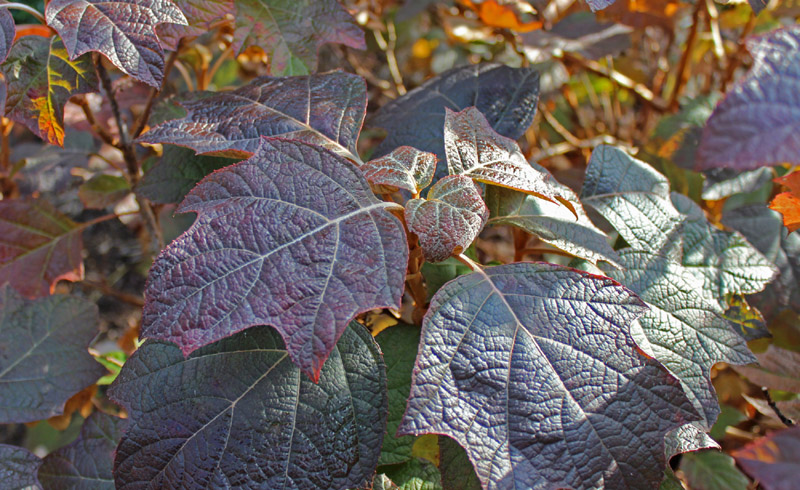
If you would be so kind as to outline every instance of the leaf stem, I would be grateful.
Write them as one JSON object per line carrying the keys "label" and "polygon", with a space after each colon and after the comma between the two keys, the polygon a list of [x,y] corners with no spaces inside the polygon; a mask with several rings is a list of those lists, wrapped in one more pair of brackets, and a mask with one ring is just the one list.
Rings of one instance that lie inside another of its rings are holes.
{"label": "leaf stem", "polygon": [[483,266],[475,262],[464,254],[463,253],[458,255],[454,255],[454,257],[461,262],[466,265],[473,271],[478,272],[483,271]]}
{"label": "leaf stem", "polygon": [[38,20],[44,25],[48,25],[44,16],[44,15],[34,8],[24,4],[13,2],[8,3],[4,3],[0,4],[0,8],[13,9],[19,10],[28,13],[33,16]]}
{"label": "leaf stem", "polygon": [[88,100],[82,95],[78,97],[75,97],[74,102],[81,107],[88,123],[89,123],[92,129],[100,138],[105,143],[112,146],[116,146],[114,139],[111,135],[97,120],[89,104]]}
{"label": "leaf stem", "polygon": [[766,387],[762,387],[762,392],[767,402],[767,403],[784,425],[791,427],[795,425],[793,421],[784,415],[777,406],[775,402],[770,395],[769,391]]}

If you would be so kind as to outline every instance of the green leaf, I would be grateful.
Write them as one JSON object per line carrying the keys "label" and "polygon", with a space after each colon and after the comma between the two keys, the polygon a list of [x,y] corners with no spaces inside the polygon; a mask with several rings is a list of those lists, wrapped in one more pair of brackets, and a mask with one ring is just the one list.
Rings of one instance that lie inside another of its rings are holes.
{"label": "green leaf", "polygon": [[733,458],[724,453],[714,450],[705,450],[696,452],[687,453],[682,456],[680,464],[680,469],[683,473],[686,481],[692,490],[747,490],[749,483],[748,478],[736,468]]}
{"label": "green leaf", "polygon": [[443,490],[481,490],[482,487],[480,481],[466,452],[456,441],[446,436],[439,436],[440,456],[440,464],[439,468],[442,476],[442,482]]}
{"label": "green leaf", "polygon": [[85,207],[91,209],[104,209],[117,203],[130,193],[130,187],[126,179],[120,176],[105,174],[97,174],[80,186],[78,194]]}
{"label": "green leaf", "polygon": [[377,469],[382,473],[396,486],[388,488],[400,490],[442,490],[441,477],[439,470],[431,462],[418,458],[413,458],[401,464]]}

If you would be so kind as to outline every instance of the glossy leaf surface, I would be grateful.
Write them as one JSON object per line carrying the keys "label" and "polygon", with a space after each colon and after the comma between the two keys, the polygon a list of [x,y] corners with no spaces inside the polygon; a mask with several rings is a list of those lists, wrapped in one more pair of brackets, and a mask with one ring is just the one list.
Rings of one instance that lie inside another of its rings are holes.
{"label": "glossy leaf surface", "polygon": [[45,488],[57,488],[65,490],[88,488],[95,490],[115,490],[112,472],[114,452],[128,424],[128,420],[106,414],[102,412],[95,412],[84,422],[78,439],[46,456],[37,476]]}
{"label": "glossy leaf surface", "polygon": [[800,426],[794,426],[787,429],[772,433],[755,441],[740,449],[733,452],[733,456],[739,465],[743,467],[746,473],[755,479],[764,490],[790,490],[796,486],[798,473],[800,469],[800,461],[797,456],[800,452]]}
{"label": "glossy leaf surface", "polygon": [[147,487],[197,489],[214,488],[325,489],[331,490],[365,488],[372,478],[378,458],[386,420],[385,372],[379,349],[362,325],[354,324],[345,331],[321,371],[318,384],[311,382],[291,361],[278,332],[268,327],[255,327],[197,351],[186,359],[176,346],[162,341],[148,341],[128,360],[110,392],[111,398],[124,405],[130,416],[130,426],[117,449],[114,472],[118,489]]}
{"label": "glossy leaf surface", "polygon": [[405,217],[409,230],[418,236],[425,260],[432,262],[442,261],[454,254],[458,254],[469,246],[481,231],[489,216],[489,212],[481,196],[480,190],[469,177],[461,175],[450,175],[436,182],[429,192],[426,199],[411,199],[406,204]]}
{"label": "glossy leaf surface", "polygon": [[704,130],[700,147],[697,154],[697,167],[701,170],[720,167],[729,167],[744,170],[786,162],[796,164],[800,163],[800,101],[796,95],[800,89],[800,25],[776,30],[747,42],[754,61],[752,69],[726,96],[713,112]]}
{"label": "glossy leaf surface", "polygon": [[16,29],[13,17],[8,9],[6,8],[0,10],[0,62],[4,61],[8,55],[12,47],[14,41]]}
{"label": "glossy leaf surface", "polygon": [[38,481],[36,474],[38,468],[41,464],[41,460],[32,453],[25,449],[20,447],[4,444],[0,444],[0,480],[8,490],[39,490],[42,488]]}
{"label": "glossy leaf surface", "polygon": [[191,229],[168,246],[157,259],[151,271],[145,293],[142,336],[173,341],[186,353],[254,325],[273,325],[287,342],[289,356],[314,380],[340,334],[356,314],[379,307],[399,308],[404,284],[408,252],[403,225],[385,209],[397,205],[376,200],[363,176],[346,160],[322,148],[297,141],[265,139],[253,158],[213,173],[192,190],[177,211],[200,214]]}
{"label": "glossy leaf surface", "polygon": [[38,36],[25,36],[13,45],[8,58],[0,68],[8,84],[8,97],[5,114],[11,119],[25,125],[38,136],[52,144],[64,145],[64,106],[72,95],[89,93],[97,90],[97,78],[89,55],[70,60],[62,42],[57,37],[45,38]]}
{"label": "glossy leaf surface", "polygon": [[45,14],[48,25],[59,33],[72,59],[91,51],[102,53],[121,71],[153,87],[161,88],[165,65],[163,51],[156,36],[155,27],[162,23],[185,24],[186,20],[180,9],[170,0],[52,0],[46,5]]}
{"label": "glossy leaf surface", "polygon": [[0,287],[0,398],[3,402],[0,412],[0,423],[30,422],[61,414],[67,399],[99,378],[106,371],[87,352],[88,345],[97,334],[98,326],[97,308],[83,299],[65,295],[56,295],[34,300],[25,300],[7,285]]}
{"label": "glossy leaf surface", "polygon": [[[485,488],[583,488],[602,485],[618,488],[651,488],[660,482],[666,459],[664,452],[665,433],[697,417],[676,379],[655,362],[640,355],[627,327],[645,309],[640,300],[611,280],[550,264],[519,263],[494,267],[457,278],[438,291],[425,318],[409,404],[400,429],[401,433],[436,433],[450,435],[465,447]],[[596,448],[591,458],[569,449],[574,446]]]}
{"label": "glossy leaf surface", "polygon": [[250,155],[255,151],[262,136],[278,136],[289,139],[300,139],[326,147],[358,161],[355,145],[366,110],[366,85],[360,77],[342,72],[331,72],[309,76],[277,78],[263,77],[235,90],[227,92],[203,92],[189,97],[181,103],[187,111],[186,117],[165,122],[142,136],[139,141],[150,143],[168,143],[191,148],[200,153],[228,154],[232,156]]}
{"label": "glossy leaf surface", "polygon": [[431,184],[436,166],[437,159],[435,154],[420,151],[411,147],[403,146],[396,149],[389,154],[366,163],[361,168],[364,175],[376,190],[385,190],[392,192],[398,189],[404,189],[415,195]]}
{"label": "glossy leaf surface", "polygon": [[10,199],[0,201],[0,285],[9,284],[26,297],[32,298],[51,294],[58,280],[78,281],[82,279],[84,271],[81,253],[82,248],[81,227],[61,213],[46,201],[30,199]]}

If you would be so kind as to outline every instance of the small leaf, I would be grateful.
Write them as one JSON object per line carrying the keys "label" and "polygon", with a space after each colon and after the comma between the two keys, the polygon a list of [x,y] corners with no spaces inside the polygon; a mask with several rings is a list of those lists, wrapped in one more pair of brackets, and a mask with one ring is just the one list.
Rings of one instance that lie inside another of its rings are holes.
{"label": "small leaf", "polygon": [[124,177],[106,174],[97,174],[81,185],[78,191],[78,196],[86,208],[93,209],[104,209],[117,203],[129,194],[131,190],[127,180]]}
{"label": "small leaf", "polygon": [[778,194],[770,204],[770,208],[782,214],[784,224],[791,233],[800,228],[800,171],[796,171],[792,173],[776,179],[774,181],[790,189],[791,191]]}
{"label": "small leaf", "polygon": [[400,308],[409,251],[401,222],[386,210],[396,204],[378,201],[360,172],[347,161],[323,148],[297,141],[265,139],[252,158],[213,173],[192,190],[177,211],[199,213],[193,227],[169,245],[155,261],[146,287],[142,336],[177,342],[184,354],[255,325],[272,325],[284,336],[291,359],[310,377],[316,380],[323,363],[350,320],[359,313],[381,307]]}
{"label": "small leaf", "polygon": [[524,44],[521,47],[526,58],[532,63],[546,62],[566,52],[579,54],[586,59],[596,60],[609,56],[616,56],[630,48],[632,28],[621,24],[602,22],[598,22],[596,16],[585,12],[578,12],[569,15],[559,21],[548,30],[536,30],[520,36]]}
{"label": "small leaf", "polygon": [[733,452],[732,456],[748,475],[755,479],[764,490],[788,490],[796,486],[798,475],[800,471],[800,461],[797,457],[800,452],[800,426],[794,426],[787,429],[771,433]]}
{"label": "small leaf", "polygon": [[362,489],[370,483],[377,463],[385,427],[387,406],[385,373],[381,355],[371,336],[361,325],[353,323],[344,332],[321,371],[318,384],[311,382],[291,361],[278,332],[261,325],[196,351],[186,359],[175,345],[160,341],[148,341],[134,353],[109,391],[110,398],[124,405],[130,416],[130,425],[117,449],[114,470],[117,488],[257,488]]}
{"label": "small leaf", "polygon": [[748,0],[749,4],[753,10],[756,15],[759,14],[762,10],[768,6],[769,0]]}
{"label": "small leaf", "polygon": [[72,489],[89,488],[96,490],[115,490],[112,472],[114,452],[129,421],[100,412],[95,412],[84,422],[78,439],[46,456],[38,472],[39,479],[46,488]]}
{"label": "small leaf", "polygon": [[186,24],[186,19],[180,9],[170,0],[51,0],[44,9],[47,22],[63,39],[71,60],[90,51],[102,53],[121,71],[155,88],[160,88],[163,80],[165,63],[162,49],[156,36],[155,27],[162,23]]}
{"label": "small leaf", "polygon": [[409,230],[418,236],[425,260],[432,262],[442,261],[454,254],[459,254],[468,247],[481,231],[489,216],[489,212],[481,197],[480,190],[468,176],[452,175],[439,180],[430,190],[426,199],[411,199],[406,204],[405,217]]}
{"label": "small leaf", "polygon": [[363,165],[361,169],[364,175],[377,191],[381,191],[385,187],[387,191],[392,192],[403,188],[416,196],[431,183],[436,166],[437,159],[435,154],[420,151],[411,147],[403,146],[396,149],[387,155],[370,161]]}
{"label": "small leaf", "polygon": [[27,36],[15,43],[7,59],[0,69],[8,82],[8,100],[6,104],[6,114],[9,118],[26,126],[35,134],[50,143],[63,146],[64,136],[64,106],[73,95],[89,93],[97,90],[97,78],[89,56],[70,60],[59,37],[46,38],[35,36]]}
{"label": "small leaf", "polygon": [[697,168],[703,170],[720,167],[731,167],[740,170],[747,170],[786,162],[794,164],[800,163],[800,140],[797,136],[800,131],[800,101],[792,95],[797,93],[800,82],[800,26],[793,26],[773,31],[763,36],[750,39],[748,46],[754,60],[752,69],[726,96],[713,112],[704,130],[702,140],[697,155]]}
{"label": "small leaf", "polygon": [[714,450],[701,451],[688,453],[683,455],[680,462],[680,469],[683,473],[686,481],[692,490],[747,490],[749,483],[748,478],[736,468],[733,458],[724,453]]}
{"label": "small leaf", "polygon": [[0,444],[0,479],[7,490],[40,490],[43,489],[36,476],[37,470],[42,463],[42,460],[32,453],[23,448],[4,444]]}
{"label": "small leaf", "polygon": [[272,78],[266,77],[259,78],[244,86],[229,92],[203,92],[189,96],[182,104],[188,114],[180,119],[167,121],[144,134],[139,140],[148,143],[168,143],[191,148],[202,154],[211,153],[232,156],[248,156],[255,152],[262,136],[278,136],[289,139],[299,139],[325,147],[359,162],[355,146],[366,109],[366,85],[360,77],[338,71],[301,77]]}
{"label": "small leaf", "polygon": [[731,324],[737,332],[747,341],[770,338],[771,334],[767,328],[766,322],[760,312],[756,309],[749,305],[745,297],[738,295],[733,295],[728,302],[728,307],[723,315]]}
{"label": "small leaf", "polygon": [[[645,308],[639,299],[612,280],[545,263],[519,263],[494,267],[457,278],[438,291],[423,322],[422,341],[414,373],[411,395],[399,433],[436,433],[451,436],[465,447],[485,488],[583,488],[604,485],[610,488],[654,486],[661,481],[665,464],[664,439],[667,432],[698,417],[676,379],[655,362],[640,355],[627,327]],[[596,448],[590,460],[569,449],[573,445]]]}
{"label": "small leaf", "polygon": [[78,281],[83,278],[84,271],[81,253],[82,249],[81,226],[62,214],[46,201],[30,199],[10,199],[0,201],[0,285],[9,284],[26,297],[31,298],[52,294],[58,280]]}
{"label": "small leaf", "polygon": [[10,286],[0,286],[0,384],[0,398],[3,402],[0,412],[0,423],[29,422],[43,419],[62,413],[66,401],[73,395],[98,379],[105,371],[85,350],[97,333],[98,321],[97,307],[83,299],[65,295],[56,295],[31,301],[23,299]]}
{"label": "small leaf", "polygon": [[[457,276],[472,272],[471,268],[455,258],[448,258],[447,260],[435,263],[428,262],[424,262],[421,269],[422,274],[425,279],[429,302],[438,289]],[[469,257],[475,259],[475,257]]]}
{"label": "small leaf", "polygon": [[12,47],[15,37],[16,30],[13,17],[8,8],[0,9],[0,62],[5,61]]}

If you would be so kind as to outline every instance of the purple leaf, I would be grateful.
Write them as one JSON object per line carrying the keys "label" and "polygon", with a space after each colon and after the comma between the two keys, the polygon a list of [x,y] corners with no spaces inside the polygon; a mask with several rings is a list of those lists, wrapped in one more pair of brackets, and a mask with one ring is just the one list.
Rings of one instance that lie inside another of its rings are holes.
{"label": "purple leaf", "polygon": [[174,345],[158,341],[147,341],[126,363],[109,392],[111,398],[124,405],[130,416],[130,426],[116,451],[115,470],[117,488],[172,488],[193,489],[232,488],[341,490],[367,488],[374,473],[386,424],[387,405],[385,368],[378,347],[363,326],[354,322],[342,335],[320,373],[318,384],[312,383],[291,361],[278,332],[266,326],[256,327],[194,352],[186,359]]}
{"label": "purple leaf", "polygon": [[87,351],[87,347],[97,333],[98,325],[97,307],[83,299],[65,295],[55,295],[31,301],[23,299],[10,286],[0,286],[0,400],[4,400],[0,408],[0,423],[29,422],[48,418],[62,413],[66,401],[73,395],[95,381],[106,371]]}
{"label": "purple leaf", "polygon": [[753,478],[759,483],[759,487],[765,490],[791,490],[797,487],[797,477],[800,470],[800,461],[797,456],[800,452],[800,426],[794,426],[784,430],[773,432],[733,452],[732,454],[737,463]]}
{"label": "purple leaf", "polygon": [[697,168],[702,171],[723,166],[746,170],[787,162],[793,164],[800,164],[800,98],[796,97],[800,90],[800,25],[774,30],[766,35],[750,39],[748,46],[754,60],[752,69],[725,97],[713,112],[704,129],[701,143],[697,153]]}
{"label": "purple leaf", "polygon": [[153,87],[160,88],[163,79],[165,63],[162,49],[156,36],[155,27],[162,23],[185,24],[186,19],[180,9],[170,0],[52,0],[46,5],[45,14],[48,25],[57,31],[62,38],[72,60],[89,51],[101,52],[121,71]]}
{"label": "purple leaf", "polygon": [[4,487],[10,490],[41,490],[42,487],[38,480],[36,475],[38,467],[42,464],[42,460],[24,448],[4,444],[0,444],[0,479],[3,483]]}
{"label": "purple leaf", "polygon": [[[457,278],[438,291],[423,322],[422,341],[415,369],[411,395],[400,433],[437,433],[453,437],[466,449],[485,488],[588,488],[604,485],[608,488],[657,487],[665,467],[664,438],[668,431],[698,418],[678,382],[657,362],[639,355],[628,326],[646,308],[638,298],[610,279],[544,263],[519,263],[494,267]],[[573,447],[593,447],[590,459]]]}
{"label": "purple leaf", "polygon": [[187,21],[185,25],[163,23],[156,25],[156,32],[162,46],[173,51],[177,49],[180,39],[189,36],[199,36],[212,29],[214,24],[225,18],[227,14],[234,15],[234,0],[174,0],[174,2],[184,14]]}
{"label": "purple leaf", "polygon": [[359,76],[337,71],[300,77],[273,78],[269,77],[258,78],[249,84],[229,92],[203,92],[191,96],[182,103],[188,112],[184,118],[167,121],[143,135],[139,140],[148,143],[168,143],[191,148],[202,154],[208,153],[235,156],[249,156],[256,150],[262,136],[278,136],[289,139],[301,139],[328,148],[360,163],[355,147],[366,109],[366,85]]}
{"label": "purple leaf", "polygon": [[468,176],[452,175],[439,180],[430,190],[426,199],[411,199],[406,204],[405,216],[409,231],[418,235],[425,260],[432,262],[440,262],[455,254],[459,254],[470,245],[483,228],[489,215],[489,211],[482,199],[480,190]]}
{"label": "purple leaf", "polygon": [[165,249],[152,267],[145,293],[142,336],[177,342],[184,354],[255,325],[273,325],[284,337],[291,359],[314,380],[345,327],[356,314],[378,307],[399,308],[404,284],[408,252],[403,225],[386,210],[398,205],[377,200],[360,172],[347,161],[323,148],[297,141],[265,138],[252,158],[213,173],[190,192],[178,212],[194,211],[199,215],[192,228]]}
{"label": "purple leaf", "polygon": [[8,55],[12,47],[16,32],[14,20],[12,15],[7,8],[0,9],[0,62],[4,61]]}
{"label": "purple leaf", "polygon": [[377,191],[393,192],[399,189],[404,189],[416,196],[431,183],[436,166],[437,158],[434,154],[420,151],[412,147],[403,146],[396,149],[387,155],[370,161],[363,165],[361,169],[367,179]]}

